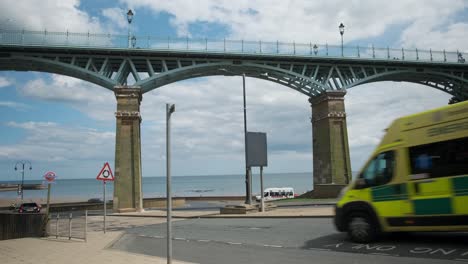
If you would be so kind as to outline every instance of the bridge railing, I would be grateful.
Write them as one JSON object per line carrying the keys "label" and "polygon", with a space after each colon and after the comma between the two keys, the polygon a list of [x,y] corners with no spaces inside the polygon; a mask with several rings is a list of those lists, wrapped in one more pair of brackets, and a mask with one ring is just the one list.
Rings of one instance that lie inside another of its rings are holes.
{"label": "bridge railing", "polygon": [[160,50],[204,52],[231,53],[277,55],[282,55],[320,57],[335,57],[413,61],[427,61],[457,63],[464,63],[468,53],[425,50],[414,48],[410,49],[400,48],[401,49],[376,47],[372,45],[366,46],[347,46],[320,44],[311,42],[307,43],[265,42],[261,41],[205,39],[201,39],[147,36],[81,33],[38,31],[14,30],[0,30],[0,45],[71,47],[145,49]]}

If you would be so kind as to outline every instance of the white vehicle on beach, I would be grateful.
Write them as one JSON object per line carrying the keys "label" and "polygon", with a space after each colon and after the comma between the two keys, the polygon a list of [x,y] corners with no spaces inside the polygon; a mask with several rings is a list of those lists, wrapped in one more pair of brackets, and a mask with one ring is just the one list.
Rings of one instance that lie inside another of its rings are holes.
{"label": "white vehicle on beach", "polygon": [[[268,201],[271,200],[275,200],[293,198],[295,197],[294,190],[293,188],[289,187],[283,187],[279,188],[267,188],[265,189],[263,194],[264,196],[264,200]],[[261,197],[257,194],[256,198],[257,202],[261,200]]]}

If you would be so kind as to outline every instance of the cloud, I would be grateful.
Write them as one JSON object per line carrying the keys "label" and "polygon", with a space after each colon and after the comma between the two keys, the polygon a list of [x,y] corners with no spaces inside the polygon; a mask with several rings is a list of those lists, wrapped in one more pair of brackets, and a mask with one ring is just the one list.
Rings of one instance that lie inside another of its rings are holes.
{"label": "cloud", "polygon": [[128,25],[126,14],[126,10],[116,7],[112,7],[114,8],[107,8],[102,10],[101,12],[103,16],[109,20],[109,23],[113,24],[118,28],[123,29],[127,29]]}
{"label": "cloud", "polygon": [[0,107],[6,107],[21,111],[22,111],[26,110],[30,108],[30,106],[25,104],[16,102],[8,101],[0,101]]}
{"label": "cloud", "polygon": [[72,161],[82,161],[108,158],[113,156],[114,150],[114,145],[109,143],[115,139],[115,133],[80,127],[66,127],[53,122],[8,122],[6,125],[11,128],[20,129],[26,133],[25,138],[19,142],[11,144],[0,145],[0,159],[25,159],[43,162]]}
{"label": "cloud", "polygon": [[0,88],[6,87],[12,85],[13,83],[13,81],[5,77],[1,77],[0,75]]}
{"label": "cloud", "polygon": [[115,98],[112,92],[99,86],[75,78],[54,74],[52,74],[45,78],[40,78],[29,81],[23,86],[18,87],[18,91],[24,96],[47,101],[68,103],[73,107],[81,111],[96,120],[114,120],[113,112],[115,111]]}
{"label": "cloud", "polygon": [[[452,17],[466,7],[466,1],[460,0],[451,1],[449,6],[444,2],[433,0],[426,1],[422,5],[420,1],[397,0],[387,4],[375,0],[353,1],[330,0],[326,1],[286,1],[282,0],[270,1],[261,0],[253,1],[233,1],[227,0],[213,1],[207,0],[191,1],[135,0],[120,0],[132,8],[150,9],[157,13],[166,12],[173,16],[171,21],[180,36],[190,35],[189,26],[200,22],[227,25],[229,29],[229,37],[236,39],[293,41],[338,44],[340,40],[338,30],[338,24],[342,22],[346,25],[345,42],[380,36],[389,28],[394,25],[410,24],[413,29],[421,29],[425,37],[436,31],[437,27],[450,22]],[[418,44],[420,34],[413,30],[409,30],[416,36],[411,39],[411,44]],[[464,44],[464,34],[460,33],[456,38],[456,43]],[[404,38],[402,42],[407,45],[411,38]]]}
{"label": "cloud", "polygon": [[0,12],[2,19],[5,27],[13,29],[42,30],[55,31],[64,31],[68,30],[72,32],[106,32],[98,18],[90,15],[86,12],[80,9],[80,0],[34,0],[26,1],[4,0],[0,2]]}

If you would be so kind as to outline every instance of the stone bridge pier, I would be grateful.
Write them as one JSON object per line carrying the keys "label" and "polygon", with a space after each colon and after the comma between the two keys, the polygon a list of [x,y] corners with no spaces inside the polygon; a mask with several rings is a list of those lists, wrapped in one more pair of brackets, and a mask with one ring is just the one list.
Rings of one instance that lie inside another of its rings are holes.
{"label": "stone bridge pier", "polygon": [[143,211],[142,194],[141,148],[141,139],[140,126],[141,122],[140,105],[142,98],[142,93],[140,87],[122,86],[115,86],[114,90],[117,102],[116,121],[115,169],[115,176],[113,202],[113,206],[114,212],[124,212]]}
{"label": "stone bridge pier", "polygon": [[347,131],[346,116],[344,101],[345,91],[329,91],[317,97],[309,98],[312,109],[312,116],[311,121],[312,125],[313,169],[314,190],[313,196],[317,198],[332,198],[336,197],[341,189],[346,186],[352,178]]}

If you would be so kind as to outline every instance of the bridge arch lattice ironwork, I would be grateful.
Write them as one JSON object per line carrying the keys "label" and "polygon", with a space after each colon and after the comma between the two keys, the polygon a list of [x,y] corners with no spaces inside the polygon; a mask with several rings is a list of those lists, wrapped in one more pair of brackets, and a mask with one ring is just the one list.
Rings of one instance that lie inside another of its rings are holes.
{"label": "bridge arch lattice ironwork", "polygon": [[0,70],[39,71],[55,73],[70,76],[91,82],[111,90],[116,86],[129,83],[141,87],[143,93],[147,92],[167,84],[191,78],[216,75],[239,75],[244,73],[248,76],[279,83],[311,97],[317,96],[328,90],[345,90],[361,84],[382,81],[404,81],[426,85],[450,94],[459,101],[468,99],[468,64],[464,61],[462,53],[428,51],[418,50],[380,49],[372,47],[345,47],[345,56],[337,55],[341,46],[269,42],[227,41],[177,39],[167,40],[167,47],[161,44],[165,39],[139,37],[140,40],[147,40],[147,48],[124,47],[126,36],[115,36],[107,34],[84,34],[56,32],[1,31],[0,36]]}

